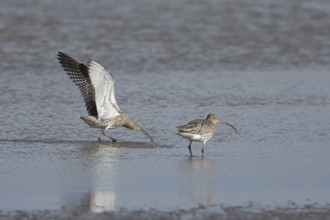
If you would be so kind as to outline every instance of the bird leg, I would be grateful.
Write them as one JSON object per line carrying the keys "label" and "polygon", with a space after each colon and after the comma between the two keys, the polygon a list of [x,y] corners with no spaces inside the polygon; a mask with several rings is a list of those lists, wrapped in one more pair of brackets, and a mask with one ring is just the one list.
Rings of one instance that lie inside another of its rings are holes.
{"label": "bird leg", "polygon": [[193,157],[192,153],[191,148],[192,141],[191,140],[188,146],[188,148],[190,152],[190,156]]}
{"label": "bird leg", "polygon": [[112,140],[112,142],[117,142],[117,139],[110,137],[112,136],[107,136],[105,133],[105,131],[102,131],[99,136],[98,141],[101,141],[101,137],[102,135]]}
{"label": "bird leg", "polygon": [[203,141],[202,154],[202,158],[204,155],[204,151],[205,143]]}

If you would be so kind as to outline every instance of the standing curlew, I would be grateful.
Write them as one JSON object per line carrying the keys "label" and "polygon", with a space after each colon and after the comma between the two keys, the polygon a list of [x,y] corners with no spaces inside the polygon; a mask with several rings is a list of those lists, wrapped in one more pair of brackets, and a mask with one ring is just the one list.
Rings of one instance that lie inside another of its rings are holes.
{"label": "standing curlew", "polygon": [[179,132],[177,134],[189,140],[190,140],[190,142],[188,146],[188,148],[190,152],[190,156],[192,157],[191,145],[193,141],[196,141],[203,142],[202,153],[202,157],[204,153],[204,151],[205,143],[213,136],[216,130],[216,123],[221,122],[219,123],[225,124],[231,127],[237,132],[237,129],[233,126],[226,122],[218,118],[216,114],[210,113],[207,117],[206,119],[197,119],[192,121],[185,125],[182,125],[177,127]]}
{"label": "standing curlew", "polygon": [[58,60],[70,78],[80,90],[84,99],[89,116],[81,116],[81,119],[91,127],[94,128],[100,128],[102,131],[98,138],[100,142],[102,135],[109,138],[114,142],[118,141],[105,133],[108,129],[115,128],[122,126],[134,130],[140,131],[147,135],[151,142],[154,142],[153,138],[135,121],[129,119],[125,113],[125,112],[120,109],[115,99],[114,86],[115,79],[113,77],[105,68],[96,62],[91,60],[86,65],[62,52],[58,52]]}

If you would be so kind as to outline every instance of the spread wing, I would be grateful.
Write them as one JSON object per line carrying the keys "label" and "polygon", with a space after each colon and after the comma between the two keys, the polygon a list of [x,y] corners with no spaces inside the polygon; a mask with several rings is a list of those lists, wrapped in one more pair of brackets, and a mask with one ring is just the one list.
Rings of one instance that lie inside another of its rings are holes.
{"label": "spread wing", "polygon": [[75,84],[80,90],[85,102],[86,107],[89,115],[93,115],[96,116],[97,112],[95,100],[95,91],[88,73],[88,67],[84,64],[77,60],[61,52],[58,52],[58,59],[60,63],[66,72],[67,74]]}
{"label": "spread wing", "polygon": [[102,119],[112,118],[119,115],[120,109],[115,99],[114,88],[114,83],[115,81],[112,75],[101,65],[94,61],[89,61],[88,66],[88,70],[91,81],[95,89],[95,101],[97,109],[98,117]]}

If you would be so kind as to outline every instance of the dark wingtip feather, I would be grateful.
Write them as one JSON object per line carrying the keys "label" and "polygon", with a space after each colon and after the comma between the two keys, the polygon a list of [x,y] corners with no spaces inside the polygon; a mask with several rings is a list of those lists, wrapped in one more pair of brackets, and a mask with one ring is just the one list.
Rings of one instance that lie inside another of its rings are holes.
{"label": "dark wingtip feather", "polygon": [[94,93],[94,89],[90,81],[90,79],[88,73],[88,67],[84,64],[79,61],[60,51],[57,54],[57,58],[59,62],[60,63],[67,74],[80,90],[83,96],[86,106],[89,115],[97,115],[97,111],[94,97],[92,97]]}
{"label": "dark wingtip feather", "polygon": [[65,54],[64,53],[59,51],[57,54],[57,59],[59,60],[63,59],[63,56],[67,55]]}

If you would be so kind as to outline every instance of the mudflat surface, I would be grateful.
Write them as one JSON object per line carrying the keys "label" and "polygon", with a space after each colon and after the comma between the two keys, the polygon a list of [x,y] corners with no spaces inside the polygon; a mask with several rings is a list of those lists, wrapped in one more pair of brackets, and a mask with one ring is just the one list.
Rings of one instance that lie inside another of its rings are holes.
{"label": "mudflat surface", "polygon": [[[98,218],[115,217],[121,219],[134,215],[142,219],[159,216],[169,218],[210,218],[214,215],[230,219],[238,219],[248,213],[254,218],[263,212],[263,217],[288,219],[297,217],[309,219],[312,212],[319,218],[327,217],[330,192],[330,85],[329,63],[330,53],[330,4],[326,1],[198,1],[106,1],[77,3],[65,1],[29,1],[23,3],[4,1],[1,6],[0,91],[1,112],[0,125],[0,217],[6,219],[21,217],[44,219],[54,217]],[[90,57],[103,65],[116,77],[116,95],[118,104],[133,119],[138,121],[156,140],[152,145],[142,133],[122,128],[108,132],[120,141],[115,143],[97,141],[99,130],[89,128],[79,117],[87,114],[80,94],[56,60],[57,51],[63,51],[86,63]],[[194,158],[189,158],[188,141],[177,136],[175,127],[197,118],[204,118],[211,111],[239,129],[237,135],[228,127],[219,125],[216,134],[206,145],[205,156],[201,158],[201,143],[193,143]]]}

